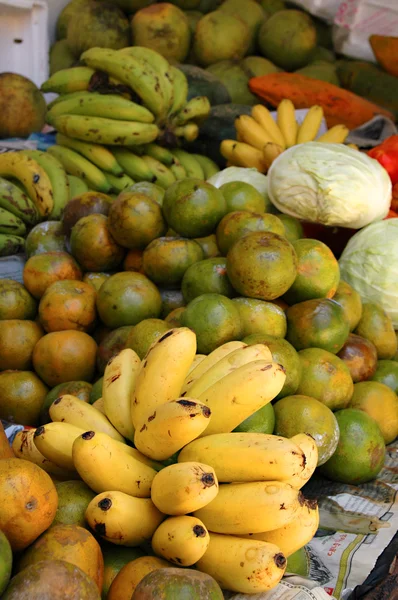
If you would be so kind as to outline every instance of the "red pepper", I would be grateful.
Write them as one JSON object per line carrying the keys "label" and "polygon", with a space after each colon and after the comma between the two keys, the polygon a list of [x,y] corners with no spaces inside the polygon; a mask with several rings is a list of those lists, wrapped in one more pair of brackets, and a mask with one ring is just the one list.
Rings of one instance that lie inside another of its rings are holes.
{"label": "red pepper", "polygon": [[395,135],[388,138],[379,145],[371,149],[367,154],[378,161],[388,172],[393,185],[398,183],[398,135]]}

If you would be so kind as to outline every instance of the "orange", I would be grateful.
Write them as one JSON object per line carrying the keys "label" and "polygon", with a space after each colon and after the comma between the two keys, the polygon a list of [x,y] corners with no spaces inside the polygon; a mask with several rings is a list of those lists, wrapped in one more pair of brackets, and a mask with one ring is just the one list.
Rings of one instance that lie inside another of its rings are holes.
{"label": "orange", "polygon": [[37,342],[44,334],[41,326],[34,321],[14,319],[1,321],[0,350],[0,370],[14,369],[21,370],[26,370],[31,369],[33,350]]}
{"label": "orange", "polygon": [[24,267],[23,276],[24,284],[28,291],[37,299],[41,298],[45,291],[53,282],[64,279],[81,280],[82,276],[81,269],[72,256],[65,252],[47,252],[30,257]]}
{"label": "orange", "polygon": [[71,280],[56,281],[48,287],[41,299],[39,305],[39,318],[42,325],[47,332],[67,330],[89,331],[93,328],[96,318],[96,292],[92,285],[81,281]]}

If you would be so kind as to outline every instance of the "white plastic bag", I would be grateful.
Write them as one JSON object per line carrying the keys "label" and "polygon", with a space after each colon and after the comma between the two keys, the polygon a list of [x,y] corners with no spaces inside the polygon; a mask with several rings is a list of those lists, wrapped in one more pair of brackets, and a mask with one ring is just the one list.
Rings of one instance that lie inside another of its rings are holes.
{"label": "white plastic bag", "polygon": [[375,57],[368,40],[371,34],[398,36],[398,0],[342,0],[334,20],[333,35],[333,40],[336,51],[349,57],[376,62]]}
{"label": "white plastic bag", "polygon": [[293,0],[294,4],[310,13],[312,15],[324,20],[329,23],[332,24],[339,8],[341,0]]}

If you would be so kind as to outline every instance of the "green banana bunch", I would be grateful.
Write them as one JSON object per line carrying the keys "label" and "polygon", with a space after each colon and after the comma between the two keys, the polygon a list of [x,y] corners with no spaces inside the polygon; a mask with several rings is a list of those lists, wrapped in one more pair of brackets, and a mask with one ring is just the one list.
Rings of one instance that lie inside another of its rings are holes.
{"label": "green banana bunch", "polygon": [[134,185],[135,181],[132,178],[125,174],[119,178],[115,176],[110,173],[106,173],[106,177],[108,181],[111,186],[111,189],[118,193],[122,192],[123,190],[132,185]]}
{"label": "green banana bunch", "polygon": [[54,156],[60,161],[67,173],[81,178],[86,182],[90,189],[105,193],[110,192],[111,186],[104,173],[88,160],[73,150],[62,146],[55,145],[48,148],[47,151],[50,155]]}
{"label": "green banana bunch", "polygon": [[155,180],[155,176],[149,165],[145,161],[142,157],[137,155],[125,148],[114,147],[111,151],[113,155],[123,169],[124,173],[136,181],[147,181],[152,182]]}
{"label": "green banana bunch", "polygon": [[69,185],[69,199],[72,199],[81,194],[89,191],[87,184],[79,177],[73,175],[67,174]]}
{"label": "green banana bunch", "polygon": [[15,185],[6,179],[0,177],[0,207],[10,212],[14,215],[22,220],[26,225],[33,226],[40,221],[40,216],[36,207],[32,201],[25,192],[24,192],[16,185]]}
{"label": "green banana bunch", "polygon": [[117,177],[123,175],[123,170],[112,153],[104,146],[97,144],[86,142],[71,138],[61,133],[57,133],[56,140],[57,145],[68,148],[80,154],[101,170],[114,175]]}
{"label": "green banana bunch", "polygon": [[88,90],[90,81],[95,72],[93,69],[85,66],[78,66],[58,71],[42,84],[41,91],[46,93],[48,92],[60,94],[66,94]]}
{"label": "green banana bunch", "polygon": [[0,257],[4,257],[19,253],[23,251],[25,246],[25,239],[19,236],[14,235],[10,234],[4,234],[0,233]]}
{"label": "green banana bunch", "polygon": [[16,216],[11,212],[5,209],[0,207],[0,234],[11,234],[17,236],[24,236],[26,233],[26,226],[24,222],[20,218]]}

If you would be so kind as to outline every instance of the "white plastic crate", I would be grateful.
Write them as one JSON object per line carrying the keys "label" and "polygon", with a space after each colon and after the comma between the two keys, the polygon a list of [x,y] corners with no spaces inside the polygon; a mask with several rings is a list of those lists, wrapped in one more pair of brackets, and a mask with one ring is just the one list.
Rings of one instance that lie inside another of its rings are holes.
{"label": "white plastic crate", "polygon": [[48,77],[48,55],[49,51],[48,28],[48,8],[45,0],[0,0],[0,72],[14,72],[29,78],[39,87]]}

